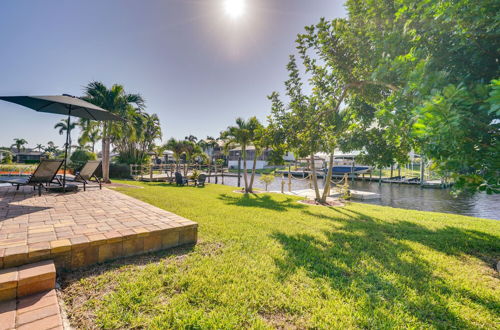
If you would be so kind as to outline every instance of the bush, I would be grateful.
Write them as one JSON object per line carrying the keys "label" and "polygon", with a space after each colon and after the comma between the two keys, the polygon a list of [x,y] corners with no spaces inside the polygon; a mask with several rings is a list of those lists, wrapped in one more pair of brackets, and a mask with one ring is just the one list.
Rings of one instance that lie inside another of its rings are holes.
{"label": "bush", "polygon": [[96,160],[97,158],[96,154],[85,150],[79,149],[78,149],[71,154],[70,159],[70,163],[68,167],[74,170],[74,171],[78,171],[84,166],[87,161],[92,160]]}
{"label": "bush", "polygon": [[131,178],[130,167],[128,164],[112,163],[110,165],[110,176],[111,178],[122,179],[127,179]]}
{"label": "bush", "polygon": [[41,161],[42,160],[27,160],[23,162],[25,163],[23,164],[34,164],[38,165]]}
{"label": "bush", "polygon": [[1,163],[4,164],[11,164],[13,160],[12,154],[10,153],[6,153],[4,157],[2,159]]}

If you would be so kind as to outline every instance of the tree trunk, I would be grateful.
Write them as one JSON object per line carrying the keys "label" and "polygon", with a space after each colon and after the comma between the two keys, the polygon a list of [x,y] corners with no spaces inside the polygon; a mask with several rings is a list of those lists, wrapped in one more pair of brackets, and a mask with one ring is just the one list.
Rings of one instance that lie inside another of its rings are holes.
{"label": "tree trunk", "polygon": [[255,150],[255,152],[253,160],[252,170],[249,187],[249,192],[252,192],[253,188],[254,179],[256,170],[257,154],[257,150]]}
{"label": "tree trunk", "polygon": [[103,181],[106,183],[110,183],[109,173],[110,159],[109,148],[110,150],[110,142],[108,138],[109,137],[103,136],[102,143],[102,169]]}
{"label": "tree trunk", "polygon": [[247,174],[246,157],[246,149],[243,145],[242,149],[243,163],[244,172],[243,175],[244,176],[245,192],[248,193],[248,183]]}
{"label": "tree trunk", "polygon": [[316,172],[314,158],[314,154],[312,153],[310,157],[311,162],[312,178],[314,186],[316,198],[317,201],[321,200],[320,199],[320,195],[318,185]]}
{"label": "tree trunk", "polygon": [[333,160],[333,153],[331,153],[329,157],[329,161],[327,165],[329,166],[327,171],[325,185],[323,190],[323,194],[321,198],[321,202],[324,203],[326,202],[326,199],[330,190],[332,174]]}

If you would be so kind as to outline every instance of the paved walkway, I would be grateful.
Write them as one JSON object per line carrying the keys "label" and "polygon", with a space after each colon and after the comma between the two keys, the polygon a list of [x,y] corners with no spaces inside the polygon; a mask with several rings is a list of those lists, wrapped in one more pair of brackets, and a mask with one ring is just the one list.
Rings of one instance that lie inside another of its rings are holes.
{"label": "paved walkway", "polygon": [[86,192],[68,193],[64,194],[44,192],[40,197],[29,187],[21,187],[18,192],[12,187],[0,187],[0,268],[12,267],[47,259],[53,259],[57,268],[72,269],[124,256],[162,249],[184,244],[196,243],[197,237],[197,224],[194,222],[141,201],[109,189],[88,188]]}

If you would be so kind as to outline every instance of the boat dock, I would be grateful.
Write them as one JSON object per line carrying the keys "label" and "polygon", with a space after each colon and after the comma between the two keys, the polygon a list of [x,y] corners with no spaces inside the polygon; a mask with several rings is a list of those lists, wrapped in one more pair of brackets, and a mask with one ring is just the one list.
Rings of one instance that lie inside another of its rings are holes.
{"label": "boat dock", "polygon": [[[378,177],[372,176],[369,172],[367,177],[365,173],[357,175],[358,174],[349,173],[349,180],[361,181],[376,182],[395,184],[418,185],[422,186],[422,188],[427,188],[442,189],[451,187],[451,183],[442,182],[442,180],[428,180],[421,184],[419,177],[407,177],[403,176],[389,177]],[[278,170],[274,173],[288,177],[289,174],[294,177],[305,178],[311,175],[311,171],[296,171]],[[319,178],[323,178],[327,175],[322,171],[317,171],[315,175]],[[336,179],[340,179],[345,176],[342,174],[332,174],[332,178]]]}
{"label": "boat dock", "polygon": [[[366,191],[350,190],[351,198],[353,199],[360,200],[377,199],[381,197],[380,194]],[[301,190],[296,190],[292,191],[284,192],[283,193],[289,195],[298,196],[310,199],[316,199],[315,191],[312,189],[303,189]],[[336,191],[327,196],[330,198],[338,199],[341,196],[341,192]],[[281,193],[280,191],[271,191],[277,193]]]}

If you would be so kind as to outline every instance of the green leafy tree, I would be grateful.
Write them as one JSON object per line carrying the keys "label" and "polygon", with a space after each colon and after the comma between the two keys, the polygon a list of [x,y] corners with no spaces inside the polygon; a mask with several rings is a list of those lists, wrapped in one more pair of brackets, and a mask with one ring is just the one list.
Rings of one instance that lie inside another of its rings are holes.
{"label": "green leafy tree", "polygon": [[347,86],[351,95],[346,99],[345,104],[366,103],[375,109],[376,115],[377,135],[384,139],[384,143],[399,149],[388,153],[397,159],[404,150],[413,149],[432,161],[443,176],[449,172],[455,179],[457,189],[484,190],[490,193],[498,192],[498,161],[499,117],[498,111],[499,98],[495,97],[496,81],[499,76],[499,57],[498,18],[494,13],[500,12],[500,2],[492,0],[478,1],[426,0],[378,1],[350,0],[346,3],[349,19],[324,20],[312,27],[308,27],[304,39],[331,68],[355,73]]}
{"label": "green leafy tree", "polygon": [[71,163],[71,167],[76,170],[79,170],[87,161],[92,160],[96,160],[98,156],[94,153],[86,150],[81,149],[77,149],[71,154],[70,159]]}
{"label": "green leafy tree", "polygon": [[125,116],[126,120],[117,131],[112,143],[118,153],[118,159],[120,163],[131,164],[142,164],[147,162],[149,158],[148,154],[154,150],[156,140],[161,140],[162,135],[158,116],[155,114],[149,114],[144,112],[139,109],[130,106]]}
{"label": "green leafy tree", "polygon": [[11,152],[6,150],[0,150],[0,153],[3,153],[4,155],[1,162],[3,164],[11,164],[13,161],[13,157]]}
{"label": "green leafy tree", "polygon": [[[144,100],[140,94],[131,94],[127,93],[122,85],[115,84],[108,88],[102,82],[92,81],[85,88],[85,95],[83,98],[87,101],[103,108],[123,118],[127,118],[136,109],[142,110],[145,106]],[[134,125],[134,123],[126,122],[127,123],[103,121],[99,122],[102,145],[102,169],[104,182],[110,182],[109,177],[110,153],[113,140],[124,137],[120,134],[125,134],[131,130],[129,125]]]}

